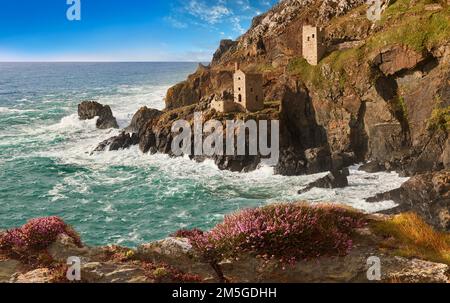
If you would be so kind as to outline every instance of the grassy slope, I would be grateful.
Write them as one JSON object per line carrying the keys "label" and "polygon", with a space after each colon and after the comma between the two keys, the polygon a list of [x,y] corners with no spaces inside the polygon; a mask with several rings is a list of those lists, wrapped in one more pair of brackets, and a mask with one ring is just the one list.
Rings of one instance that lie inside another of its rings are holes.
{"label": "grassy slope", "polygon": [[380,243],[380,248],[391,254],[409,258],[412,257],[445,264],[450,265],[450,234],[438,232],[428,225],[417,215],[413,213],[407,213],[396,216],[390,220],[372,223],[372,228],[376,233],[384,238],[384,242]]}
{"label": "grassy slope", "polygon": [[[448,5],[438,11],[426,11],[424,6],[434,1],[428,0],[421,0],[412,6],[411,0],[398,0],[387,8],[377,25],[378,31],[371,35],[363,45],[357,48],[335,51],[330,54],[323,59],[318,66],[311,66],[302,58],[293,58],[288,67],[288,71],[292,74],[298,75],[300,78],[318,88],[324,88],[328,84],[325,76],[323,75],[322,70],[325,65],[330,66],[333,72],[340,76],[341,86],[343,85],[348,77],[347,67],[349,62],[354,62],[363,63],[372,54],[387,46],[399,44],[405,45],[417,51],[429,50],[437,46],[450,41],[450,9]],[[349,14],[332,21],[332,23],[338,23],[342,22],[342,18],[349,18]]]}

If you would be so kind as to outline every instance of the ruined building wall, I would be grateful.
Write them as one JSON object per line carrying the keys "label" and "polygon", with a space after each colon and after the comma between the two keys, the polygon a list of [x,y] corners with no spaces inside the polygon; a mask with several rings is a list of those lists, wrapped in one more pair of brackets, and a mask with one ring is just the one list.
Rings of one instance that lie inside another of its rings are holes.
{"label": "ruined building wall", "polygon": [[264,109],[263,77],[259,74],[245,74],[242,70],[237,70],[234,75],[234,102],[244,109],[251,112],[255,112]]}
{"label": "ruined building wall", "polygon": [[246,76],[246,101],[245,106],[248,111],[255,112],[264,109],[264,101],[263,84],[263,80],[262,75],[256,74],[250,74]]}
{"label": "ruined building wall", "polygon": [[318,28],[313,26],[305,25],[303,28],[303,56],[309,64],[313,65],[317,65],[322,58],[325,52],[324,41],[324,34],[322,30]]}
{"label": "ruined building wall", "polygon": [[235,72],[234,77],[234,101],[240,105],[244,107],[245,107],[246,101],[246,77],[245,73],[240,70],[239,70]]}

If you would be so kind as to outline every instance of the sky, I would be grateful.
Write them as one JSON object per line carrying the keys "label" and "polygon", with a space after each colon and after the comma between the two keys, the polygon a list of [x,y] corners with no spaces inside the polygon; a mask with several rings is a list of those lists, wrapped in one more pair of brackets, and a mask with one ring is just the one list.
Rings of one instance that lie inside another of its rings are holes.
{"label": "sky", "polygon": [[[221,39],[235,39],[245,32],[250,26],[252,18],[268,10],[278,0],[0,0],[0,61],[187,61],[206,62],[210,60]],[[66,13],[73,5],[73,1],[80,1],[81,20],[69,21]]]}

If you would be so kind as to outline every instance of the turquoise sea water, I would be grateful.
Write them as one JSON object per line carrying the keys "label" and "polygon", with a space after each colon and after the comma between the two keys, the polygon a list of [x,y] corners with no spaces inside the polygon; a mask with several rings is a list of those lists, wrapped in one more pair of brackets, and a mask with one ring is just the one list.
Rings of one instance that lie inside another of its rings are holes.
{"label": "turquoise sea water", "polygon": [[304,199],[313,202],[321,201],[340,202],[368,211],[372,211],[392,207],[394,202],[365,203],[364,198],[398,187],[405,180],[394,174],[383,173],[370,175],[352,169],[349,188],[337,190],[314,190],[302,196],[296,194],[303,185],[324,175],[292,177],[275,176],[271,167],[263,167],[254,172],[243,174],[219,171],[212,162],[196,163],[184,158],[172,159],[164,155],[144,155],[135,147],[122,151],[90,154],[99,142],[118,133],[118,130],[96,130],[94,121],[79,121],[76,112],[78,102],[88,99],[110,105],[121,127],[126,127],[137,109],[144,105],[159,109],[164,107],[163,99],[168,87],[182,80],[197,68],[195,63],[0,63],[0,229],[6,229],[21,225],[30,218],[57,215],[75,227],[86,243],[93,245],[116,244],[134,246],[144,242],[160,239],[181,228],[211,228],[226,214],[242,208],[262,205],[278,201],[290,201]]}

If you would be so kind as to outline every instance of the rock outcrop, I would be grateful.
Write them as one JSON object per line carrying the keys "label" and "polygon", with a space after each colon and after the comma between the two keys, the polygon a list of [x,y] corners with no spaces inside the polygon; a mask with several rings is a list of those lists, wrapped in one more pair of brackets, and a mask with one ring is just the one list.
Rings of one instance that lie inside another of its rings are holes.
{"label": "rock outcrop", "polygon": [[450,231],[450,170],[432,173],[428,173],[415,176],[405,183],[398,189],[386,193],[380,194],[375,197],[368,199],[369,202],[373,202],[387,200],[392,200],[400,205],[396,208],[387,212],[390,213],[399,213],[411,211],[419,214],[430,224],[436,228],[442,230]]}
{"label": "rock outcrop", "polygon": [[108,139],[100,143],[99,144],[94,151],[95,152],[101,152],[107,150],[112,151],[116,151],[120,149],[126,149],[130,147],[139,143],[139,139],[138,135],[134,133],[133,134],[125,133],[127,132],[122,132],[121,134]]}
{"label": "rock outcrop", "polygon": [[97,102],[91,101],[85,101],[78,105],[78,115],[81,120],[90,120],[98,117],[96,125],[99,129],[119,128],[116,118],[113,115],[111,108],[107,105],[103,105]]}
{"label": "rock outcrop", "polygon": [[155,109],[151,109],[146,107],[142,107],[134,115],[130,124],[125,130],[128,134],[129,133],[140,135],[143,131],[145,131],[146,124],[151,123],[160,117],[162,113],[161,111]]}
{"label": "rock outcrop", "polygon": [[[38,257],[33,262],[25,264],[13,258],[3,256],[0,250],[0,282],[21,283],[65,283],[67,269],[65,265],[68,257],[77,256],[81,259],[81,283],[152,283],[181,281],[212,282],[219,282],[217,267],[228,282],[239,283],[356,283],[382,282],[387,283],[449,283],[449,265],[416,258],[407,258],[396,255],[395,243],[390,243],[392,250],[388,251],[382,249],[387,237],[376,232],[376,222],[385,222],[392,219],[388,216],[373,216],[368,226],[354,231],[352,248],[346,255],[330,257],[324,256],[317,258],[301,260],[289,266],[285,266],[277,260],[265,260],[248,253],[243,253],[237,258],[224,258],[214,265],[207,261],[191,244],[190,239],[180,238],[168,238],[163,240],[141,245],[136,250],[118,246],[96,247],[79,247],[69,236],[61,235]],[[381,280],[369,281],[368,274],[370,264],[369,260],[375,256],[381,261]]]}
{"label": "rock outcrop", "polygon": [[299,195],[309,191],[314,188],[324,188],[328,189],[343,188],[349,186],[348,178],[350,174],[348,169],[341,170],[333,170],[326,176],[309,184],[303,189],[299,191]]}
{"label": "rock outcrop", "polygon": [[157,121],[162,114],[162,112],[158,110],[145,107],[142,107],[135,113],[129,126],[122,132],[117,136],[112,137],[100,143],[93,152],[99,152],[107,150],[111,151],[115,151],[121,149],[126,149],[132,146],[140,144],[141,138],[145,136],[145,134],[148,125],[151,125]]}

